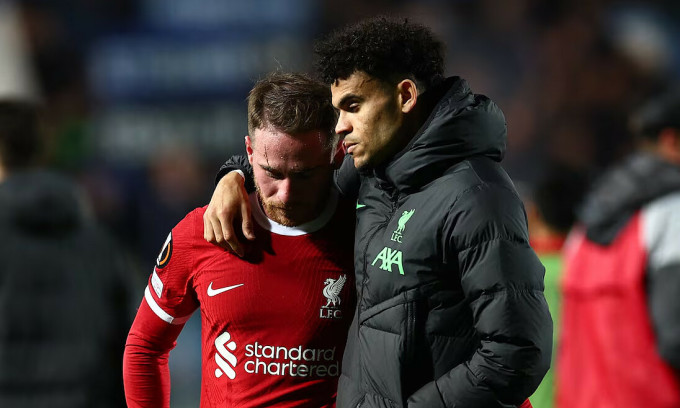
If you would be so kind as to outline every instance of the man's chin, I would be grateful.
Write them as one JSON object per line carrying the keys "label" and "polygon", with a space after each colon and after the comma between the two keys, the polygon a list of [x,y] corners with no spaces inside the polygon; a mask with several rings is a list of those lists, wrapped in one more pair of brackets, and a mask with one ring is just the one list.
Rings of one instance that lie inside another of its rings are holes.
{"label": "man's chin", "polygon": [[290,227],[294,227],[300,224],[300,223],[295,220],[285,216],[277,216],[273,218],[272,219],[272,220],[284,226]]}
{"label": "man's chin", "polygon": [[266,212],[268,217],[272,220],[280,224],[285,226],[292,227],[299,225],[305,222],[300,214],[302,212],[298,211],[293,212],[274,207],[269,207]]}
{"label": "man's chin", "polygon": [[370,170],[372,167],[368,161],[362,156],[359,157],[353,156],[353,163],[356,169],[359,170],[363,171]]}
{"label": "man's chin", "polygon": [[365,167],[365,162],[366,161],[362,160],[361,156],[357,157],[356,155],[352,155],[352,157],[353,163],[356,169],[360,170]]}

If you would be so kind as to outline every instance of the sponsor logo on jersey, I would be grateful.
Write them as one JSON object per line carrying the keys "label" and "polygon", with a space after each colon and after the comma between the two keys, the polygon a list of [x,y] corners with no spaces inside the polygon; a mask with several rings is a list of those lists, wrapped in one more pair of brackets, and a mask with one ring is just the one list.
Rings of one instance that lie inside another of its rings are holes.
{"label": "sponsor logo on jersey", "polygon": [[237,357],[231,352],[234,352],[236,348],[236,344],[234,341],[230,341],[231,337],[229,333],[226,331],[216,338],[215,345],[217,352],[215,355],[215,361],[219,367],[215,371],[215,376],[218,378],[225,374],[229,378],[233,380],[236,376],[235,368],[237,364]]}
{"label": "sponsor logo on jersey", "polygon": [[[294,347],[287,347],[261,344],[257,342],[245,346],[244,360],[242,365],[245,372],[251,374],[298,377],[337,377],[339,373],[339,362],[336,358],[336,348],[322,349],[305,348],[301,345]],[[215,377],[220,378],[226,373],[226,377],[233,380],[236,376],[236,368],[239,363],[234,353],[237,346],[227,331],[216,338],[215,345],[218,351],[215,355],[215,361],[219,367],[215,371]]]}
{"label": "sponsor logo on jersey", "polygon": [[158,298],[161,298],[163,288],[163,284],[156,271],[154,267],[154,270],[152,274],[151,283],[155,293],[157,294]]}
{"label": "sponsor logo on jersey", "polygon": [[416,209],[411,209],[411,210],[403,212],[398,222],[398,226],[396,230],[392,232],[391,240],[395,242],[402,243],[403,235],[404,230],[406,226],[406,224],[414,213]]}
{"label": "sponsor logo on jersey", "polygon": [[245,285],[243,284],[239,284],[231,286],[215,289],[212,288],[212,286],[213,282],[210,282],[209,286],[207,289],[207,296],[212,297],[225,292],[239,287]]}
{"label": "sponsor logo on jersey", "polygon": [[404,272],[402,262],[403,256],[401,251],[393,249],[389,247],[384,247],[381,251],[376,257],[371,264],[374,267],[377,261],[381,261],[379,268],[389,272],[393,272],[393,266],[397,265],[398,270],[401,275],[404,275]]}
{"label": "sponsor logo on jersey", "polygon": [[324,281],[324,285],[323,294],[326,298],[326,304],[320,308],[320,318],[331,319],[342,319],[342,312],[340,308],[341,300],[339,296],[345,284],[347,279],[346,275],[342,275],[337,279],[333,279],[329,278]]}
{"label": "sponsor logo on jersey", "polygon": [[173,247],[172,242],[172,232],[167,236],[166,240],[156,261],[156,268],[161,269],[165,267],[171,259]]}

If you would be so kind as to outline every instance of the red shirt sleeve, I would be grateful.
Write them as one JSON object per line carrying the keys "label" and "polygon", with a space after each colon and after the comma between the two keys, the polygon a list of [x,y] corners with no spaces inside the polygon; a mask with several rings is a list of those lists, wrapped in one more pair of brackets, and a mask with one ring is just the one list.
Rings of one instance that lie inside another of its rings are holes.
{"label": "red shirt sleeve", "polygon": [[126,341],[123,364],[123,375],[127,405],[132,408],[161,407],[169,407],[170,395],[170,377],[168,363],[169,352],[175,346],[177,338],[185,323],[198,306],[193,286],[193,247],[195,212],[192,212],[172,230],[164,243],[149,281],[141,304]]}
{"label": "red shirt sleeve", "polygon": [[141,304],[128,336],[126,343],[123,361],[123,376],[127,406],[133,408],[170,407],[170,376],[168,364],[169,351],[175,346],[177,338],[184,325],[169,324],[158,317],[151,309],[144,299]]}

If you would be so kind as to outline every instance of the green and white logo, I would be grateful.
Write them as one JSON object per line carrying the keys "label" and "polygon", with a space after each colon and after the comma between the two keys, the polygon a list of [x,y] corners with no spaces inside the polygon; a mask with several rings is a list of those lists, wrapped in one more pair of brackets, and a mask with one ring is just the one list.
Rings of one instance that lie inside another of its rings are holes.
{"label": "green and white logo", "polygon": [[409,211],[404,211],[398,222],[398,228],[392,233],[391,240],[395,242],[402,243],[402,239],[404,230],[406,226],[406,224],[414,213],[416,209],[412,209]]}
{"label": "green and white logo", "polygon": [[403,256],[401,251],[392,249],[388,247],[384,247],[371,264],[373,267],[378,260],[382,261],[379,268],[386,271],[392,272],[392,268],[394,264],[396,264],[401,275],[404,275],[404,272],[402,264],[402,260]]}

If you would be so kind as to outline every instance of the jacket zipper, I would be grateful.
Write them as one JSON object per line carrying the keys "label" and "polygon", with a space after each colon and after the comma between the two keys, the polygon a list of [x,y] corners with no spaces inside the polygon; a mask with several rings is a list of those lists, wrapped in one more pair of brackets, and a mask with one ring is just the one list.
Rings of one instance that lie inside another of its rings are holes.
{"label": "jacket zipper", "polygon": [[[360,344],[360,336],[359,331],[361,323],[360,322],[360,316],[363,299],[363,295],[368,274],[368,248],[372,240],[382,228],[387,226],[392,219],[397,207],[397,204],[392,195],[390,199],[392,206],[391,212],[387,219],[377,226],[368,238],[364,251],[363,268],[364,275],[362,279],[360,292],[357,304],[358,311],[357,314],[357,344]],[[365,400],[366,396],[365,393],[355,408],[359,408]],[[361,386],[361,378],[359,381]],[[359,363],[361,366],[361,361]]]}
{"label": "jacket zipper", "polygon": [[[364,275],[362,279],[361,285],[361,289],[359,299],[359,307],[363,300],[363,294],[368,273],[367,272],[367,264],[368,258],[367,260],[368,247],[373,238],[377,235],[381,228],[389,224],[390,219],[386,220],[388,221],[382,223],[377,226],[369,237],[364,251],[363,269]],[[361,306],[358,310],[361,311]]]}
{"label": "jacket zipper", "polygon": [[387,226],[391,221],[398,206],[396,201],[393,195],[390,199],[392,206],[390,214],[386,220],[381,223],[377,226],[369,237],[366,244],[364,251],[363,269],[364,275],[362,279],[361,286],[360,296],[358,301],[359,311],[361,311],[361,304],[363,300],[363,294],[366,280],[368,276],[368,261],[367,257],[369,244],[375,236],[382,228]]}
{"label": "jacket zipper", "polygon": [[[407,320],[405,337],[405,353],[407,357],[406,361],[413,361],[415,357],[413,354],[414,352],[415,322],[416,320],[415,312],[416,304],[416,300],[406,303],[407,309]],[[408,365],[406,367],[408,370]]]}

